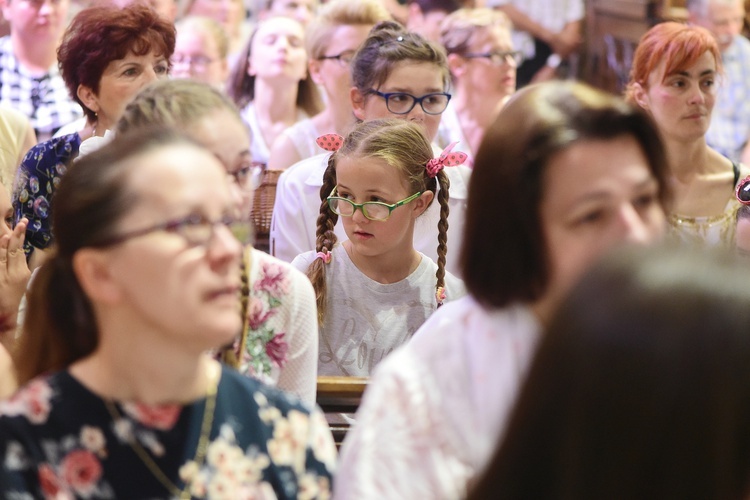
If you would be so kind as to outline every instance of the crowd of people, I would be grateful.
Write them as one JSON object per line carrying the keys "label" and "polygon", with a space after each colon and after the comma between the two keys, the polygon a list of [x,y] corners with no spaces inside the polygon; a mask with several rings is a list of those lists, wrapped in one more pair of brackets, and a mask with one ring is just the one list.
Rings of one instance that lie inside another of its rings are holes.
{"label": "crowd of people", "polygon": [[[451,499],[623,497],[746,498],[750,495],[750,339],[745,332],[750,306],[750,199],[748,81],[750,42],[740,34],[745,15],[743,0],[687,0],[688,23],[661,22],[645,33],[634,51],[628,86],[620,96],[575,81],[584,15],[583,0],[261,0],[120,0],[90,4],[68,0],[3,0],[10,35],[0,38],[0,358],[0,495],[4,498],[150,498]],[[367,381],[357,414],[326,414],[315,404],[318,376]],[[338,453],[329,424],[351,425]]]}

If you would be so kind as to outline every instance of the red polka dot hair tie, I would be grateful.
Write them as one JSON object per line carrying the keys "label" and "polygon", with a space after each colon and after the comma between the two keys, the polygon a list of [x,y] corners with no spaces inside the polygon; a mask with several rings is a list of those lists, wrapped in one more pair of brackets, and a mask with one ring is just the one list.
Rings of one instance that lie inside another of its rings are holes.
{"label": "red polka dot hair tie", "polygon": [[330,134],[326,134],[321,136],[316,139],[316,143],[323,149],[327,151],[334,152],[338,151],[341,147],[345,138],[335,133]]}
{"label": "red polka dot hair tie", "polygon": [[460,165],[467,161],[468,155],[462,152],[452,152],[453,147],[457,144],[457,142],[453,142],[446,147],[438,158],[434,158],[428,161],[426,165],[427,172],[429,176],[434,178],[444,167]]}

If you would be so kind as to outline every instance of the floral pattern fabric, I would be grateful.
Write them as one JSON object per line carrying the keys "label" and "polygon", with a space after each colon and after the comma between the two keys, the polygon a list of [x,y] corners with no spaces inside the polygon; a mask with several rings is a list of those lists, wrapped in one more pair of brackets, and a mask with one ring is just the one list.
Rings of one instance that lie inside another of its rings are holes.
{"label": "floral pattern fabric", "polygon": [[[245,350],[241,353],[239,368],[241,372],[296,395],[309,404],[314,404],[317,373],[318,335],[317,310],[314,291],[308,278],[289,264],[258,250],[250,248],[250,267],[248,271],[249,291],[247,311]],[[240,346],[235,345],[235,353]]]}
{"label": "floral pattern fabric", "polygon": [[151,406],[134,403],[114,403],[119,415],[108,410],[105,401],[89,391],[66,371],[33,380],[7,401],[0,403],[0,498],[169,498],[173,496],[128,443],[135,439],[174,485],[190,493],[192,498],[271,499],[282,498],[321,499],[330,498],[331,476],[336,458],[335,447],[325,419],[318,410],[311,411],[296,399],[224,368],[217,393],[214,417],[205,459],[198,463],[195,458],[206,400],[202,399],[187,406],[169,405]]}
{"label": "floral pattern fabric", "polygon": [[24,243],[24,249],[27,256],[36,248],[45,249],[51,244],[51,210],[53,194],[70,161],[77,156],[82,140],[77,132],[37,144],[27,153],[19,166],[14,184],[13,195],[14,220],[17,224],[24,216],[29,220]]}

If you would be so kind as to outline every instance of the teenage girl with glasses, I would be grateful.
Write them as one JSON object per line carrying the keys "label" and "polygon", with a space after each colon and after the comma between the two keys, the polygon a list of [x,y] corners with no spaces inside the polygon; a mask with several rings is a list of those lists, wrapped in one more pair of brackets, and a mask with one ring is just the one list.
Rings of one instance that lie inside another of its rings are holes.
{"label": "teenage girl with glasses", "polygon": [[[461,153],[447,153],[438,159],[433,159],[432,149],[420,126],[400,120],[373,120],[355,128],[330,158],[324,175],[317,228],[316,249],[299,256],[292,262],[298,269],[306,270],[316,290],[320,324],[320,348],[318,370],[320,375],[368,376],[375,365],[396,347],[409,339],[412,334],[443,301],[464,295],[463,283],[445,270],[448,204],[446,167],[462,162]],[[415,222],[436,199],[440,209],[437,263],[415,249],[413,244]],[[336,246],[338,239],[333,229],[340,215],[348,239]],[[337,149],[339,138],[333,138],[329,148]]]}
{"label": "teenage girl with glasses", "polygon": [[[352,61],[352,87],[350,91],[351,103],[355,117],[362,121],[385,118],[397,118],[419,124],[429,142],[435,141],[442,114],[449,104],[449,73],[445,53],[441,47],[393,22],[383,22],[374,27]],[[271,250],[276,257],[290,261],[299,254],[316,248],[315,222],[319,214],[321,186],[329,155],[319,155],[290,167],[279,179],[271,229]],[[448,233],[450,244],[446,257],[446,269],[455,274],[465,216],[466,192],[470,171],[469,167],[462,165],[445,171],[448,179],[449,199]],[[440,211],[436,204],[432,204],[415,225],[414,248],[436,261],[440,258],[435,243]],[[346,235],[340,224],[335,230],[340,239]],[[433,156],[439,156],[441,148],[433,147]]]}

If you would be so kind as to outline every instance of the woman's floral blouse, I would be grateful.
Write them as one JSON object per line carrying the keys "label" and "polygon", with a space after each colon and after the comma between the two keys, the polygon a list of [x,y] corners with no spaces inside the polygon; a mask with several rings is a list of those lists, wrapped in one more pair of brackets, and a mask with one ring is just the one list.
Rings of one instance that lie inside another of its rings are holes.
{"label": "woman's floral blouse", "polygon": [[26,238],[23,243],[26,255],[30,254],[34,248],[47,248],[52,240],[51,227],[52,221],[52,197],[69,162],[78,155],[78,150],[81,146],[81,136],[76,133],[55,138],[42,142],[31,148],[21,162],[13,186],[13,218],[16,223],[25,217],[30,221],[26,229]]}
{"label": "woman's floral blouse", "polygon": [[6,499],[55,498],[170,498],[170,493],[128,443],[134,437],[172,482],[180,488],[187,488],[193,498],[232,499],[329,499],[336,452],[327,423],[319,410],[311,411],[298,400],[225,368],[217,392],[214,420],[205,459],[200,463],[194,461],[206,400],[202,399],[188,406],[168,405],[155,407],[134,403],[115,403],[120,418],[114,418],[102,399],[88,390],[66,371],[33,380],[7,401],[0,403],[0,497]]}
{"label": "woman's floral blouse", "polygon": [[249,290],[247,313],[247,338],[244,351],[240,359],[240,372],[259,379],[296,395],[309,404],[314,404],[316,393],[318,338],[317,310],[314,290],[308,278],[289,264],[258,250],[247,247],[250,253]]}

